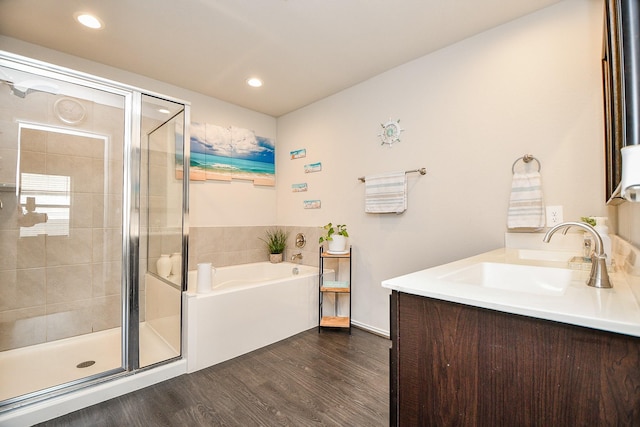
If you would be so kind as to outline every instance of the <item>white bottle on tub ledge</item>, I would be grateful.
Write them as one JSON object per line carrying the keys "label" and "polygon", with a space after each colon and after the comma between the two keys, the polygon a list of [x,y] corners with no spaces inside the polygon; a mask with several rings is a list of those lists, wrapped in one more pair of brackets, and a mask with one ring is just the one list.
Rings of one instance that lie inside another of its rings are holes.
{"label": "white bottle on tub ledge", "polygon": [[169,254],[161,254],[160,258],[157,261],[156,268],[157,266],[157,274],[162,277],[166,278],[170,275],[172,263]]}
{"label": "white bottle on tub ledge", "polygon": [[594,217],[596,224],[595,229],[601,237],[603,244],[603,250],[606,255],[606,264],[610,267],[612,260],[612,244],[611,239],[609,235],[608,228],[606,224],[607,217]]}
{"label": "white bottle on tub ledge", "polygon": [[172,253],[171,258],[170,256],[171,264],[171,275],[177,276],[181,273],[182,261],[181,253],[177,252],[178,253]]}

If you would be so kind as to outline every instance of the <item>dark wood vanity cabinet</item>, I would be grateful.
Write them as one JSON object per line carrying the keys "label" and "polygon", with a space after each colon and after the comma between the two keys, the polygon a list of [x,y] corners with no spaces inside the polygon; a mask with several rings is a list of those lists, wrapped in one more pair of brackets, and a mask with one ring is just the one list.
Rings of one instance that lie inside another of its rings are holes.
{"label": "dark wood vanity cabinet", "polygon": [[394,291],[391,296],[391,325],[392,345],[390,357],[391,426],[640,426],[640,338],[623,335],[443,301]]}

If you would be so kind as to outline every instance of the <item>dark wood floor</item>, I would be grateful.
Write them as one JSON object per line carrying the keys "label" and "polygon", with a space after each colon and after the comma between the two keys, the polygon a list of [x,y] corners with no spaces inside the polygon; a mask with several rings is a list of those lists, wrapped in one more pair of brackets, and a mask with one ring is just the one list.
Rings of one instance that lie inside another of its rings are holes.
{"label": "dark wood floor", "polygon": [[387,426],[389,417],[389,377],[388,358],[389,340],[354,328],[350,337],[346,332],[328,330],[318,334],[316,328],[280,342],[215,366],[169,380],[153,386],[86,408],[39,425],[47,426],[278,426]]}

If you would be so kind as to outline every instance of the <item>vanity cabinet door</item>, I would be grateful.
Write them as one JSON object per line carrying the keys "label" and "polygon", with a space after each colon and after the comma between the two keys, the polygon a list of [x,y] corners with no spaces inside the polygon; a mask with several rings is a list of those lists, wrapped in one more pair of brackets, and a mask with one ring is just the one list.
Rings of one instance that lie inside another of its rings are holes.
{"label": "vanity cabinet door", "polygon": [[431,299],[395,292],[394,296],[397,300],[395,331],[392,326],[392,349],[395,353],[397,368],[391,371],[392,383],[394,374],[396,375],[396,396],[391,396],[391,402],[397,401],[397,408],[391,408],[392,417],[396,414],[396,419],[391,419],[391,425],[408,426],[451,426],[474,425],[477,418],[478,372],[478,313],[472,310],[467,311],[453,310],[448,306],[435,303]]}
{"label": "vanity cabinet door", "polygon": [[640,338],[633,337],[484,309],[401,293],[394,292],[397,303],[392,331],[392,350],[396,365],[391,372],[392,392],[391,425],[408,426],[494,426],[499,425],[526,426],[575,425],[640,425]]}

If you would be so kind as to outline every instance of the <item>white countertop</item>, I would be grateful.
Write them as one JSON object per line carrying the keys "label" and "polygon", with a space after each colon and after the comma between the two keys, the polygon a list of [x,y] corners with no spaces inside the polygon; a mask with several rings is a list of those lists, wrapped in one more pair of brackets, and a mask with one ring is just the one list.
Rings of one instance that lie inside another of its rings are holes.
{"label": "white countertop", "polygon": [[386,280],[381,283],[383,287],[401,292],[510,313],[636,336],[640,337],[640,307],[624,272],[610,272],[613,289],[598,289],[585,285],[590,270],[573,270],[570,283],[563,295],[542,295],[485,287],[476,285],[449,281],[441,277],[450,273],[480,262],[502,263],[562,268],[567,268],[567,261],[546,261],[522,259],[517,249],[503,248],[461,260]]}

